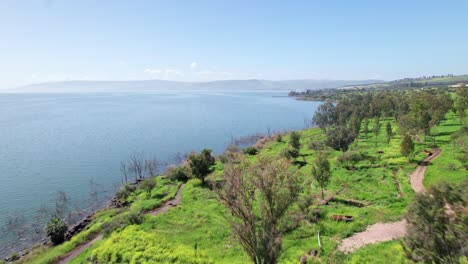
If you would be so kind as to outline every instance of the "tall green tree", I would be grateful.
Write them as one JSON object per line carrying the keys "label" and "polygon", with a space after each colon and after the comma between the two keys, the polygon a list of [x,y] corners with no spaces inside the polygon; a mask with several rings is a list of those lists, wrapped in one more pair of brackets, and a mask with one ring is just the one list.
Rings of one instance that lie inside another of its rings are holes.
{"label": "tall green tree", "polygon": [[334,126],[337,123],[338,117],[335,105],[334,104],[330,102],[326,102],[318,107],[313,117],[313,123],[319,126],[325,132],[327,131],[330,126]]}
{"label": "tall green tree", "polygon": [[213,171],[211,167],[215,164],[215,159],[211,154],[212,150],[208,149],[203,149],[201,153],[197,154],[191,154],[189,157],[189,163],[193,176],[201,180],[203,185],[205,184],[205,179],[207,175]]}
{"label": "tall green tree", "polygon": [[459,116],[461,124],[465,124],[465,120],[466,112],[468,108],[468,88],[464,85],[459,86],[456,91],[456,95],[455,104],[454,102],[455,109]]}
{"label": "tall green tree", "polygon": [[468,126],[463,126],[460,130],[452,134],[452,139],[453,149],[456,151],[455,156],[460,162],[464,168],[468,170]]}
{"label": "tall green tree", "polygon": [[330,168],[330,164],[325,153],[321,152],[319,152],[314,161],[314,163],[312,166],[312,174],[315,179],[318,183],[320,185],[321,191],[322,201],[324,198],[324,190],[327,186],[329,184],[331,176]]}
{"label": "tall green tree", "polygon": [[295,131],[294,131],[290,133],[290,143],[289,141],[290,146],[294,148],[295,149],[299,150],[301,146],[300,142],[301,134],[299,132]]}
{"label": "tall green tree", "polygon": [[362,119],[357,112],[356,112],[352,114],[349,121],[349,125],[353,132],[356,136],[357,138],[358,136],[360,131],[362,120]]}
{"label": "tall green tree", "polygon": [[374,119],[374,125],[373,129],[375,144],[376,147],[378,143],[378,136],[380,132],[381,127],[380,118],[381,117],[377,116]]}
{"label": "tall green tree", "polygon": [[352,131],[352,130],[347,127],[343,126],[339,126],[334,129],[332,129],[327,132],[327,136],[325,142],[326,144],[336,150],[340,150],[344,152],[348,150],[350,144],[354,141],[355,137],[355,135]]}
{"label": "tall green tree", "polygon": [[410,112],[407,114],[411,116],[412,121],[411,124],[414,125],[417,130],[424,132],[425,142],[428,135],[429,137],[431,133],[431,128],[436,125],[442,121],[446,113],[453,107],[453,102],[449,95],[445,93],[418,92],[413,94],[411,99],[410,108]]}
{"label": "tall green tree", "polygon": [[414,145],[413,140],[412,140],[410,135],[406,134],[403,139],[402,143],[401,144],[401,154],[405,156],[408,160],[409,158],[409,157],[414,151]]}
{"label": "tall green tree", "polygon": [[367,118],[365,118],[364,121],[363,133],[364,133],[366,139],[368,138],[369,128],[369,119]]}
{"label": "tall green tree", "polygon": [[393,134],[393,130],[390,122],[387,122],[386,127],[387,145],[388,143],[389,145],[391,138],[392,140]]}

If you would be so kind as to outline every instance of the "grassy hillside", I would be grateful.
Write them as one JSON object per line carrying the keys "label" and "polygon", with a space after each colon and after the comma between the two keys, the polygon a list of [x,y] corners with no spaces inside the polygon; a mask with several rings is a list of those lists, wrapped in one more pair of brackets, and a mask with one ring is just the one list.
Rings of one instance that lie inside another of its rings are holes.
{"label": "grassy hillside", "polygon": [[[301,255],[312,249],[318,249],[316,231],[320,231],[323,249],[321,255],[315,258],[315,262],[338,263],[398,263],[406,261],[401,246],[397,240],[368,246],[348,255],[338,252],[337,247],[341,240],[365,229],[368,225],[379,222],[395,221],[401,219],[405,213],[414,193],[410,185],[408,176],[425,156],[423,150],[428,149],[429,145],[415,142],[415,154],[409,163],[400,153],[401,139],[394,119],[383,119],[381,129],[376,141],[372,132],[365,136],[362,130],[350,149],[364,154],[368,157],[349,170],[338,164],[337,157],[342,154],[338,151],[328,149],[332,170],[332,180],[326,191],[327,196],[333,195],[344,186],[343,191],[327,206],[318,206],[320,191],[311,174],[311,164],[317,152],[309,146],[323,141],[326,136],[320,129],[314,128],[301,131],[301,147],[297,165],[303,176],[305,185],[304,195],[311,195],[315,198],[313,208],[321,208],[321,219],[318,223],[301,222],[298,227],[286,234],[283,239],[283,253],[279,263],[297,263]],[[97,214],[89,228],[62,245],[55,247],[39,247],[20,262],[25,263],[52,263],[54,259],[68,252],[84,241],[89,240],[98,233],[105,233],[104,239],[82,253],[71,263],[87,263],[91,260],[98,260],[106,255],[118,259],[121,251],[125,248],[124,259],[136,263],[143,260],[152,261],[156,259],[171,259],[176,262],[248,263],[249,259],[233,235],[226,219],[226,210],[218,201],[215,192],[201,184],[200,180],[192,179],[188,181],[182,195],[182,201],[180,205],[171,209],[166,213],[155,216],[145,214],[136,224],[129,224],[132,215],[159,207],[163,202],[173,198],[181,182],[172,182],[164,175],[155,179],[157,184],[150,195],[137,187],[126,200],[131,204],[126,209],[106,209]],[[458,182],[467,178],[468,174],[454,158],[450,135],[461,127],[458,119],[452,114],[448,114],[446,120],[436,127],[436,143],[442,150],[442,154],[429,166],[424,183],[428,186],[443,180]],[[249,159],[255,162],[259,155],[277,156],[288,147],[289,135],[284,135],[282,142],[272,139],[267,142],[257,155],[249,156]],[[351,215],[355,218],[352,223],[337,222],[330,219],[333,214]],[[223,172],[224,164],[217,160],[214,171],[210,177],[216,180]],[[391,123],[395,135],[387,145],[385,126],[387,122]],[[142,239],[153,241],[150,247],[155,253],[151,256],[147,256]],[[366,206],[358,207],[343,203],[344,200],[361,201]],[[369,125],[371,132],[373,125],[371,121]],[[173,253],[168,255],[167,250]],[[299,168],[300,164],[306,164]]]}
{"label": "grassy hillside", "polygon": [[301,92],[290,92],[290,96],[296,97],[300,100],[323,101],[337,101],[346,97],[352,94],[382,91],[409,91],[421,89],[445,89],[452,92],[455,88],[449,86],[461,83],[468,84],[468,75],[457,75],[455,76],[437,76],[431,77],[409,78],[402,79],[385,82],[362,85],[357,85],[345,86],[333,89],[327,89],[315,90],[311,89]]}

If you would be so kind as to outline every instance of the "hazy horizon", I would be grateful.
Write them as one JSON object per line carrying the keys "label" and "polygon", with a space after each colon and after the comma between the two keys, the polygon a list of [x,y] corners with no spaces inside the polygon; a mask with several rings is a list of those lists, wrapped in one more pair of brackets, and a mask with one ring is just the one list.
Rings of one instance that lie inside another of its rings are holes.
{"label": "hazy horizon", "polygon": [[103,81],[83,80],[71,81],[49,82],[33,84],[10,89],[0,90],[0,92],[102,92],[140,92],[163,91],[182,91],[186,90],[213,91],[225,91],[229,90],[233,91],[248,90],[281,90],[283,91],[334,88],[353,85],[363,85],[383,82],[380,80],[284,80],[278,81],[254,79],[244,80],[228,80],[206,81],[191,82],[187,81],[175,81],[155,79],[151,80],[119,81]]}

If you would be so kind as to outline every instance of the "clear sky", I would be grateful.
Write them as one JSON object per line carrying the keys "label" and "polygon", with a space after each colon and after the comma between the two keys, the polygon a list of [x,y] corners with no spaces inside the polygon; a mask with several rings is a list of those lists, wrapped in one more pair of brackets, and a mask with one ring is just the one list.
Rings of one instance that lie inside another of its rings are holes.
{"label": "clear sky", "polygon": [[0,89],[37,82],[71,80],[114,80],[161,79],[192,81],[257,78],[266,79],[389,79],[448,73],[461,74],[468,73],[468,1],[430,1],[376,1],[333,1],[256,1],[192,0],[183,1],[49,0],[1,0],[0,8]]}

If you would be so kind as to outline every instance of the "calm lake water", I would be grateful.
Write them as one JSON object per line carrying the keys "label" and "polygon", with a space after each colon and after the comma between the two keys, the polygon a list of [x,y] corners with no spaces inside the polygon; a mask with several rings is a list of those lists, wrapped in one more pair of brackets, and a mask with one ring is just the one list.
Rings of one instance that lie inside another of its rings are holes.
{"label": "calm lake water", "polygon": [[53,209],[58,191],[64,191],[68,198],[68,209],[73,210],[90,209],[97,204],[101,204],[112,196],[122,179],[119,169],[121,161],[126,161],[133,153],[143,153],[148,156],[156,156],[160,161],[171,162],[177,154],[209,147],[216,153],[221,153],[233,138],[270,130],[305,128],[305,121],[310,120],[319,103],[299,101],[286,97],[287,92],[191,92],[161,92],[148,94],[138,93],[64,94],[0,94],[0,256],[30,244],[34,228],[42,230],[42,224],[36,224],[44,213]]}

